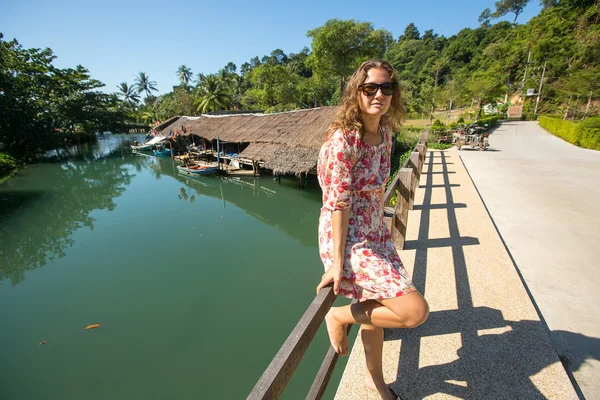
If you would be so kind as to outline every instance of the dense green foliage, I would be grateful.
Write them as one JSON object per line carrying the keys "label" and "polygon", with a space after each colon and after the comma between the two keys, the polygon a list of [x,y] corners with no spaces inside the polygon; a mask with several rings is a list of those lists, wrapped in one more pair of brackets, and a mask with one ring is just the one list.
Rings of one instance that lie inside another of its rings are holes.
{"label": "dense green foliage", "polygon": [[[0,41],[0,141],[6,144],[4,151],[20,160],[33,157],[81,133],[106,130],[116,131],[135,123],[151,125],[177,115],[195,115],[223,110],[247,109],[273,112],[338,104],[341,92],[352,71],[363,61],[370,58],[384,58],[394,64],[401,82],[406,110],[409,116],[425,118],[435,111],[471,107],[475,111],[464,115],[492,127],[497,121],[484,119],[484,104],[503,113],[510,104],[522,101],[526,118],[535,118],[537,114],[560,114],[566,119],[580,119],[598,114],[600,102],[600,0],[542,0],[543,10],[526,24],[516,24],[518,17],[528,0],[498,0],[494,10],[484,9],[479,19],[481,26],[475,29],[466,28],[451,37],[436,34],[432,29],[422,33],[411,22],[397,39],[387,30],[377,29],[369,22],[333,19],[307,33],[312,40],[311,48],[287,54],[278,48],[261,58],[254,57],[239,68],[231,61],[215,73],[194,75],[192,68],[184,64],[173,71],[180,84],[168,93],[155,97],[156,83],[143,71],[133,78],[133,84],[122,82],[113,95],[98,92],[103,83],[91,78],[85,68],[59,69],[52,65],[54,55],[50,49],[24,49],[15,41]],[[541,100],[535,110],[536,98],[522,95],[530,87],[537,92],[542,85]],[[515,23],[503,22],[492,24],[492,20],[506,14],[514,15]]]}
{"label": "dense green foliage", "polygon": [[16,168],[17,168],[17,164],[15,159],[9,155],[5,153],[0,152],[0,177],[10,172]]}
{"label": "dense green foliage", "polygon": [[[475,29],[465,28],[452,37],[440,36],[430,29],[422,33],[411,22],[397,39],[384,29],[376,29],[368,22],[333,19],[307,33],[312,40],[311,49],[305,48],[298,54],[285,54],[280,48],[261,58],[255,57],[243,64],[239,70],[232,62],[216,73],[195,81],[195,86],[189,86],[191,69],[182,64],[177,73],[191,100],[175,91],[141,107],[147,114],[162,120],[176,114],[190,113],[189,103],[196,103],[198,113],[238,108],[262,110],[269,112],[336,104],[347,79],[359,63],[370,58],[385,58],[395,66],[402,83],[407,112],[414,117],[425,117],[433,111],[475,106],[473,117],[482,117],[484,104],[503,104],[498,111],[505,111],[508,105],[523,98],[524,111],[528,118],[534,117],[535,97],[522,97],[527,88],[538,90],[544,73],[541,101],[537,113],[562,113],[569,119],[598,114],[598,97],[600,89],[600,7],[597,0],[542,0],[543,11],[526,24],[503,22],[492,24],[492,20],[507,14],[514,15],[515,23],[528,0],[502,0],[496,2],[495,10],[485,9],[480,18],[481,26]],[[526,79],[523,80],[529,52],[530,58]]]}
{"label": "dense green foliage", "polygon": [[589,149],[600,150],[600,117],[589,118],[580,123],[566,120],[550,116],[541,116],[539,120],[540,125],[551,133],[573,144]]}
{"label": "dense green foliage", "polygon": [[85,68],[79,65],[74,68],[60,69],[51,64],[55,57],[50,49],[25,49],[15,40],[6,42],[0,32],[0,140],[3,144],[3,151],[13,156],[20,162],[34,159],[46,150],[74,141],[81,141],[82,135],[101,130],[109,130],[121,126],[124,119],[124,114],[115,95],[109,95],[96,90],[104,84],[91,78]]}

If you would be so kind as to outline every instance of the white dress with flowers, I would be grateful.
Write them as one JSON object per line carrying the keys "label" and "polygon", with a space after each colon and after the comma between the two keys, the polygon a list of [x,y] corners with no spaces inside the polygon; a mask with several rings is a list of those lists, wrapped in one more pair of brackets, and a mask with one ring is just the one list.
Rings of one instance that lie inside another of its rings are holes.
{"label": "white dress with flowers", "polygon": [[350,207],[349,223],[346,244],[343,276],[339,288],[340,295],[361,300],[373,299],[377,300],[398,297],[416,290],[400,259],[391,239],[391,235],[383,219],[384,215],[381,200],[390,173],[391,129],[381,128],[383,140],[380,145],[372,146],[361,139],[359,133],[336,131],[330,134],[320,151],[317,167],[318,180],[323,192],[323,206],[321,210],[319,224],[319,250],[326,271],[333,263],[332,211]]}

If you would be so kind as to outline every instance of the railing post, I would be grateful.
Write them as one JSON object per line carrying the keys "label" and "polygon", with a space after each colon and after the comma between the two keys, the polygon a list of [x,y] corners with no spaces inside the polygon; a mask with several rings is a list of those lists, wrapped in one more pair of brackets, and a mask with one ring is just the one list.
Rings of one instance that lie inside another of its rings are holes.
{"label": "railing post", "polygon": [[397,250],[403,250],[406,237],[408,215],[410,199],[411,199],[411,186],[413,175],[413,170],[410,168],[401,168],[398,173],[399,178],[397,202],[393,218],[392,219],[392,228],[391,233],[393,241]]}
{"label": "railing post", "polygon": [[416,150],[419,152],[420,156],[420,160],[419,171],[423,170],[422,169],[422,165],[424,164],[426,147],[425,144],[419,143],[418,145],[417,143]]}
{"label": "railing post", "polygon": [[412,169],[412,176],[410,188],[409,207],[411,211],[414,207],[414,199],[416,191],[416,187],[417,187],[420,180],[420,170],[421,172],[420,165],[421,167],[420,160],[420,153],[416,151],[411,153],[409,159],[409,163],[408,167]]}
{"label": "railing post", "polygon": [[256,400],[279,399],[281,396],[299,363],[321,324],[326,314],[333,304],[336,298],[331,284],[320,290],[318,294],[300,320],[259,380],[252,391],[247,398],[247,400]]}
{"label": "railing post", "polygon": [[425,130],[422,135],[419,141],[420,144],[424,144],[426,149],[427,149],[428,145],[429,135],[429,130]]}

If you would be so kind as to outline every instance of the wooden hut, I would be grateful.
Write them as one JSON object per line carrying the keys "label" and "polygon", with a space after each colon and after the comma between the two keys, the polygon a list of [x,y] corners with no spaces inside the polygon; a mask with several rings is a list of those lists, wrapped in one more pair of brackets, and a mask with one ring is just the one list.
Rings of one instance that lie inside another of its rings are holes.
{"label": "wooden hut", "polygon": [[188,117],[184,116],[171,119],[169,124],[162,124],[159,134],[165,136],[176,130],[185,135],[195,135],[203,140],[205,149],[209,149],[216,155],[216,141],[218,137],[225,160],[230,157],[226,154],[237,153],[236,159],[243,164],[258,165],[273,171],[274,175],[294,174],[302,180],[310,172],[314,172],[319,150],[325,138],[325,132],[335,117],[336,107],[325,107],[320,108],[270,114],[206,115],[198,117]]}

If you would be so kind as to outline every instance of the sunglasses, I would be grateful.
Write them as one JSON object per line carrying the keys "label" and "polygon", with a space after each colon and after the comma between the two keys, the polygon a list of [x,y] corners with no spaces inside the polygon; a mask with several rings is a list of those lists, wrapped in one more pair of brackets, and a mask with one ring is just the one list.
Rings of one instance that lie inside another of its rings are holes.
{"label": "sunglasses", "polygon": [[363,83],[358,87],[366,97],[374,96],[380,88],[384,96],[391,96],[394,92],[397,86],[396,82],[387,82],[382,84],[370,83]]}

